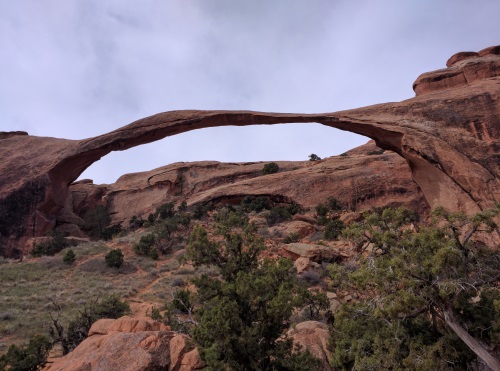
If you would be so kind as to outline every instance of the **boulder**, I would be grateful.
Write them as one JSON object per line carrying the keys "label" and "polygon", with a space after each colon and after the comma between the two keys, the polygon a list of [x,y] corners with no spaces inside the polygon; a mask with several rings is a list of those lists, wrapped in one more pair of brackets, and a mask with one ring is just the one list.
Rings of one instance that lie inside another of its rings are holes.
{"label": "boulder", "polygon": [[328,348],[329,334],[328,326],[323,323],[315,321],[306,321],[296,325],[288,331],[287,335],[292,338],[294,344],[298,344],[305,349],[309,350],[314,357],[318,358],[321,362],[321,366],[320,370],[327,371],[333,370],[329,363],[329,361],[332,355]]}
{"label": "boulder", "polygon": [[49,371],[117,370],[130,371],[163,369],[176,370],[191,370],[200,369],[203,365],[196,349],[188,347],[185,336],[168,330],[162,323],[146,318],[137,319],[126,316],[116,320],[108,319],[102,319],[95,322],[89,332],[89,336],[70,353],[58,359],[53,359],[53,363],[47,365],[44,370]]}

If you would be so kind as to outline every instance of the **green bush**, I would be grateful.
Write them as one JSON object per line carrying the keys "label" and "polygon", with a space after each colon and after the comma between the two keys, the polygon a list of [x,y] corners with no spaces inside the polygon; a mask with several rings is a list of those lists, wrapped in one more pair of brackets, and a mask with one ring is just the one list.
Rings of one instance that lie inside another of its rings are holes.
{"label": "green bush", "polygon": [[58,253],[67,247],[73,244],[72,242],[66,239],[62,233],[57,231],[52,231],[49,239],[38,244],[36,244],[31,253],[34,257],[39,257],[45,255],[52,256]]}
{"label": "green bush", "polygon": [[105,255],[105,261],[107,266],[110,267],[117,268],[117,269],[121,267],[124,261],[124,256],[121,250],[122,249],[113,249]]}
{"label": "green bush", "polygon": [[328,197],[326,204],[319,204],[315,207],[316,215],[316,220],[318,224],[323,225],[327,224],[331,219],[338,217],[338,213],[343,209],[343,205],[340,201],[333,197]]}
{"label": "green bush", "polygon": [[132,216],[129,222],[129,229],[134,230],[135,230],[143,226],[145,222],[143,219],[134,215],[135,216]]}
{"label": "green bush", "polygon": [[76,256],[72,249],[69,249],[65,254],[63,258],[64,263],[70,265],[74,263],[76,259]]}
{"label": "green bush", "polygon": [[192,306],[192,300],[191,296],[192,296],[190,291],[186,289],[182,289],[175,292],[174,297],[172,304],[173,308],[181,312],[182,313],[191,313],[193,309]]}
{"label": "green bush", "polygon": [[367,154],[370,155],[380,155],[384,153],[386,151],[382,149],[378,149],[380,150],[373,150],[368,152]]}
{"label": "green bush", "polygon": [[249,212],[254,211],[258,213],[264,210],[269,210],[273,207],[272,202],[268,196],[255,196],[247,195],[241,200],[240,206],[244,212]]}
{"label": "green bush", "polygon": [[196,206],[193,213],[193,218],[198,220],[203,218],[207,215],[209,211],[213,210],[214,206],[213,206],[212,202],[207,202],[205,203],[201,203],[197,205]]}
{"label": "green bush", "polygon": [[263,175],[271,174],[276,173],[279,171],[279,166],[277,163],[273,162],[265,164],[262,171]]}
{"label": "green bush", "polygon": [[199,226],[194,229],[187,248],[188,254],[195,266],[205,265],[214,266],[220,269],[220,277],[201,276],[193,280],[198,289],[198,300],[203,304],[196,315],[197,323],[192,332],[193,338],[197,343],[202,357],[210,369],[225,370],[311,370],[318,369],[319,363],[308,352],[302,353],[294,351],[292,341],[286,335],[285,331],[290,325],[290,318],[295,309],[302,307],[313,295],[299,283],[291,261],[284,259],[273,260],[269,259],[259,260],[258,253],[265,248],[262,238],[255,234],[255,228],[250,225],[241,233],[230,231],[225,234],[223,242],[209,239],[206,230]]}
{"label": "green bush", "polygon": [[27,344],[19,346],[15,345],[11,345],[8,350],[7,353],[0,357],[0,370],[21,371],[37,371],[44,367],[50,350],[52,348],[52,344],[47,337],[40,335],[36,335],[31,338]]}
{"label": "green bush", "polygon": [[88,211],[83,218],[84,222],[82,228],[92,239],[96,240],[105,239],[109,236],[109,232],[106,231],[111,221],[111,219],[107,210],[103,205],[99,205],[96,207]]}
{"label": "green bush", "polygon": [[64,336],[64,330],[61,325],[57,320],[53,321],[53,328],[51,328],[51,334],[55,341],[60,341],[63,347],[64,355],[76,348],[81,342],[87,338],[89,330],[93,323],[100,319],[106,318],[115,319],[122,317],[130,312],[130,306],[125,302],[121,301],[118,296],[108,296],[85,305],[83,309],[79,311],[79,315],[69,322],[66,334]]}
{"label": "green bush", "polygon": [[310,156],[309,154],[309,160],[312,161],[317,161],[321,160],[321,158],[315,154],[311,154]]}
{"label": "green bush", "polygon": [[288,205],[279,205],[272,208],[266,218],[269,224],[270,225],[274,225],[280,223],[284,221],[291,220],[293,216],[301,211],[301,207],[297,204],[293,203]]}
{"label": "green bush", "polygon": [[133,246],[133,250],[137,255],[141,255],[150,256],[152,250],[155,249],[154,245],[156,238],[154,234],[153,233],[149,233],[142,236],[141,237],[138,243]]}
{"label": "green bush", "polygon": [[300,236],[299,233],[295,232],[296,233],[292,233],[284,238],[282,242],[286,244],[298,242],[300,240]]}
{"label": "green bush", "polygon": [[337,240],[340,236],[342,233],[342,231],[345,227],[344,223],[340,220],[339,219],[335,219],[330,221],[325,225],[324,236],[324,238],[328,240]]}

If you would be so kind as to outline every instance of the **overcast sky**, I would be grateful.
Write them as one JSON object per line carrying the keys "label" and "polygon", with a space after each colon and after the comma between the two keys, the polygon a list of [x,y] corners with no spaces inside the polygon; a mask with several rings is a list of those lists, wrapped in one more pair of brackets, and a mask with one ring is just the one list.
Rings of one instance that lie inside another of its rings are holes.
{"label": "overcast sky", "polygon": [[[444,67],[447,59],[457,51],[475,51],[500,43],[500,1],[494,0],[187,0],[0,0],[0,131],[23,130],[33,135],[78,139],[99,135],[158,112],[182,109],[239,109],[280,112],[321,113],[410,98],[414,95],[411,85],[419,74]],[[177,161],[214,160],[233,162],[239,161],[304,160],[312,153],[325,157],[338,154],[365,142],[367,138],[314,124],[294,124],[238,128],[234,127],[205,129],[183,134],[122,152],[112,153],[90,167],[82,176],[98,183],[111,183],[124,173],[148,170]]]}

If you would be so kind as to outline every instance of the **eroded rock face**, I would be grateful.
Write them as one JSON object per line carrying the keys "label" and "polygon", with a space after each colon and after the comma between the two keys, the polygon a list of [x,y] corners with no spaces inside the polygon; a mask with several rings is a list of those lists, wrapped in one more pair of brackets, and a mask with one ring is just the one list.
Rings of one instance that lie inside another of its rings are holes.
{"label": "eroded rock face", "polygon": [[144,370],[155,370],[164,369],[180,371],[201,369],[203,364],[196,349],[190,349],[187,344],[185,336],[171,331],[162,324],[148,318],[137,319],[126,316],[116,320],[102,319],[94,323],[89,331],[89,337],[83,341],[80,345],[67,355],[56,360],[45,368],[45,371],[96,370],[129,370],[133,371]]}
{"label": "eroded rock face", "polygon": [[[105,185],[95,185],[86,181],[78,182],[70,186],[65,206],[57,217],[58,230],[74,232],[78,236],[78,227],[85,212],[100,203],[105,205],[111,213],[112,223],[127,226],[131,217],[136,216],[146,219],[160,205],[167,202],[179,204],[185,200],[189,206],[210,201],[238,204],[245,195],[266,196],[273,200],[298,203],[305,208],[311,208],[326,201],[328,197],[335,197],[349,209],[359,209],[396,204],[423,211],[427,206],[421,192],[411,176],[408,165],[400,156],[390,151],[383,152],[372,142],[341,155],[319,161],[279,162],[280,172],[264,176],[262,174],[264,163],[229,163],[209,162],[179,163],[166,166],[147,172],[123,175],[115,184]],[[312,232],[314,228],[311,224],[303,221],[295,221],[286,225],[287,229],[278,231],[284,235],[295,233],[304,236]],[[277,226],[273,229],[283,229],[285,226]]]}
{"label": "eroded rock face", "polygon": [[500,87],[498,46],[454,62],[449,68],[420,76],[414,85],[417,97],[398,103],[388,103],[339,112],[320,114],[285,114],[242,111],[171,111],[145,118],[106,134],[80,141],[22,135],[0,135],[0,241],[0,250],[3,255],[17,246],[19,241],[30,236],[42,235],[55,226],[57,216],[65,205],[69,185],[91,164],[112,151],[123,150],[187,131],[208,127],[234,125],[238,126],[304,122],[314,122],[366,136],[375,140],[379,147],[394,151],[404,158],[409,165],[414,179],[431,207],[441,205],[451,210],[463,211],[470,214],[491,206],[500,200],[500,144],[499,140],[500,122]]}
{"label": "eroded rock face", "polygon": [[325,371],[333,370],[329,363],[329,361],[332,355],[327,344],[330,336],[327,324],[315,321],[306,321],[296,325],[286,333],[293,339],[294,344],[298,344],[303,347],[304,350],[309,350],[314,357],[318,358],[321,362],[320,370]]}

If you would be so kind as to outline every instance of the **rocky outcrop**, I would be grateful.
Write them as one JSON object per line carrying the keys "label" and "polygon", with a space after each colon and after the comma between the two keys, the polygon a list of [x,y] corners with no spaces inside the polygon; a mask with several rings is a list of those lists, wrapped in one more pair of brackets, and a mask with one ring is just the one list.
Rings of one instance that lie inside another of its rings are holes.
{"label": "rocky outcrop", "polygon": [[307,321],[298,324],[288,331],[287,335],[293,339],[294,344],[297,344],[301,346],[303,350],[309,350],[313,356],[319,359],[321,363],[320,370],[325,371],[333,370],[329,363],[329,361],[332,355],[329,349],[328,344],[330,335],[329,333],[328,326],[324,323],[313,321]]}
{"label": "rocky outcrop", "polygon": [[101,319],[94,323],[89,331],[89,336],[80,345],[67,355],[58,359],[46,366],[45,371],[121,370],[125,371],[154,370],[164,369],[180,371],[196,370],[204,367],[196,348],[189,349],[185,336],[171,331],[162,324],[147,318],[141,319],[136,319],[129,317],[123,317],[117,320],[107,319]]}
{"label": "rocky outcrop", "polygon": [[479,52],[460,52],[450,57],[446,64],[448,68],[422,74],[417,79],[413,85],[413,88],[417,95],[425,94],[469,85],[476,81],[492,78],[500,76],[500,64],[498,61],[500,54],[500,46],[485,48]]}
{"label": "rocky outcrop", "polygon": [[242,111],[171,111],[145,118],[104,135],[78,141],[22,135],[0,136],[0,219],[0,240],[2,253],[16,246],[20,238],[42,234],[55,226],[56,217],[65,205],[68,187],[91,164],[112,151],[123,150],[187,131],[208,127],[234,125],[238,126],[306,122],[314,122],[366,136],[375,140],[379,147],[396,152],[406,160],[410,167],[413,179],[418,184],[431,207],[441,205],[449,209],[472,213],[491,206],[500,200],[499,159],[500,102],[498,98],[500,87],[498,47],[494,47],[478,53],[477,57],[460,60],[446,69],[423,75],[414,84],[417,97],[398,103],[388,103],[339,112],[319,114],[285,114]]}
{"label": "rocky outcrop", "polygon": [[[263,163],[225,163],[213,162],[177,163],[146,172],[125,175],[119,178],[116,183],[108,185],[95,185],[88,181],[80,181],[70,186],[64,208],[57,216],[57,228],[76,236],[81,233],[78,228],[86,211],[104,202],[111,214],[113,224],[127,225],[132,216],[139,216],[145,219],[158,206],[167,202],[179,203],[185,200],[190,206],[209,201],[229,203],[239,203],[245,195],[268,196],[277,202],[297,202],[305,208],[311,208],[331,197],[337,198],[349,209],[358,209],[395,204],[402,205],[421,211],[427,206],[416,183],[412,179],[408,166],[402,158],[393,152],[383,152],[372,142],[341,155],[319,161],[285,162],[278,162],[280,169],[278,173],[262,176]],[[312,225],[303,221],[295,221],[284,226],[273,227],[279,234],[286,235],[297,232],[302,238],[312,232]]]}

